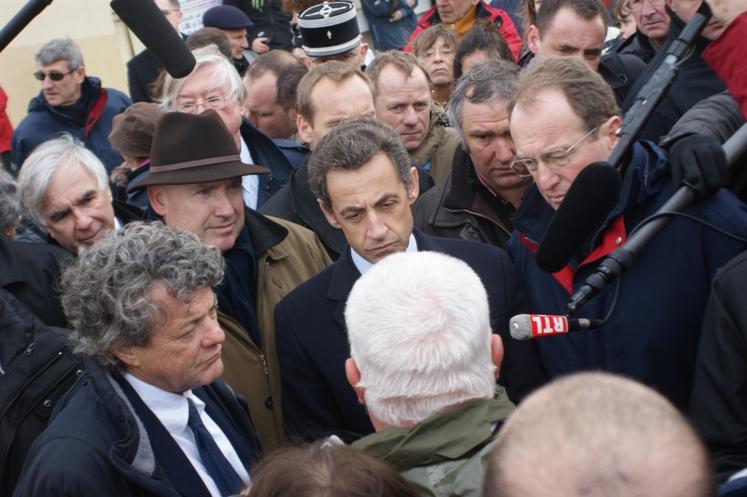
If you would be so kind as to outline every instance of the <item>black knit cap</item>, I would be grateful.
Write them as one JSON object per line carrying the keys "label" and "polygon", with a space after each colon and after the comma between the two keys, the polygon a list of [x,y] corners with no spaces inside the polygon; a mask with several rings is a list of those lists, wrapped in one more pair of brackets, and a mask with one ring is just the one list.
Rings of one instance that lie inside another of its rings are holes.
{"label": "black knit cap", "polygon": [[345,1],[333,1],[312,6],[303,11],[298,17],[298,21],[305,53],[311,57],[324,57],[336,55],[349,51],[360,44],[360,32],[357,21],[355,8],[352,3]]}

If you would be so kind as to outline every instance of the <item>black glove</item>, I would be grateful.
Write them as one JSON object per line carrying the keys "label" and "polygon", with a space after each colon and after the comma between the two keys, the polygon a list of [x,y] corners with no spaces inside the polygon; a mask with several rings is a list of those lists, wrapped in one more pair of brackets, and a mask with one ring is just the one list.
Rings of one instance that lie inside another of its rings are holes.
{"label": "black glove", "polygon": [[683,138],[678,141],[671,147],[669,156],[675,190],[684,185],[692,187],[698,198],[702,199],[717,191],[728,182],[728,166],[725,153],[721,145],[717,139],[709,135],[694,134]]}

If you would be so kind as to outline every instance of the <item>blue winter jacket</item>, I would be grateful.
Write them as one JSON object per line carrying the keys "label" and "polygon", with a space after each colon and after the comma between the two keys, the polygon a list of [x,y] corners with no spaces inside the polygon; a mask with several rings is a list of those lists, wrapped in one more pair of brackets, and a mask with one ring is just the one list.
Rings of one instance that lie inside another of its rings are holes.
{"label": "blue winter jacket", "polygon": [[[600,369],[629,376],[656,388],[680,408],[686,408],[692,384],[700,327],[713,276],[719,267],[745,249],[745,244],[728,238],[698,223],[681,218],[676,219],[644,249],[633,265],[619,280],[619,295],[609,321],[599,329],[537,339],[542,361],[549,375],[553,377],[576,371]],[[554,212],[543,199],[535,186],[529,191],[516,215],[516,228],[509,242],[509,252],[518,269],[525,288],[530,313],[565,314],[571,287],[574,291],[582,285],[604,256],[619,245],[637,224],[657,210],[673,193],[668,158],[662,150],[648,142],[639,142],[634,147],[632,159],[624,174],[621,198],[593,239],[598,259],[578,264],[578,259],[560,272],[553,274],[542,272],[536,264],[534,252]],[[707,199],[689,206],[686,212],[743,238],[747,237],[747,207],[725,189]],[[611,284],[599,295],[588,302],[578,313],[579,317],[603,318],[613,304],[616,284]]]}
{"label": "blue winter jacket", "polygon": [[29,102],[27,115],[19,124],[15,130],[12,139],[12,163],[19,169],[23,162],[38,144],[57,137],[63,133],[68,133],[79,140],[101,160],[108,172],[122,163],[123,159],[119,153],[112,149],[108,139],[112,126],[112,118],[126,109],[131,103],[129,97],[120,91],[109,88],[101,88],[100,79],[93,77],[87,77],[83,84],[88,86],[83,91],[98,93],[100,97],[91,99],[87,112],[89,120],[99,98],[106,98],[105,103],[99,117],[86,135],[84,127],[65,114],[60,112],[60,108],[51,107],[43,97],[41,92]]}

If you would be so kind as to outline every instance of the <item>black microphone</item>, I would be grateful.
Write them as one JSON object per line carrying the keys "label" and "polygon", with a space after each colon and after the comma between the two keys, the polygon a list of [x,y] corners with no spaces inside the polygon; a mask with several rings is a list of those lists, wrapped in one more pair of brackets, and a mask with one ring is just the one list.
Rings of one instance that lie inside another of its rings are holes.
{"label": "black microphone", "polygon": [[191,73],[196,63],[194,56],[188,49],[179,35],[168,22],[152,0],[114,0],[110,2],[111,7],[128,27],[162,64],[167,72],[174,78],[180,78],[185,77]]}
{"label": "black microphone", "polygon": [[578,251],[583,243],[598,229],[619,198],[621,187],[621,179],[617,171],[606,162],[596,162],[589,165],[580,172],[572,184],[545,231],[536,253],[536,263],[541,270],[550,273],[554,273],[564,268]]}
{"label": "black microphone", "polygon": [[570,332],[596,328],[602,325],[604,321],[599,319],[571,318],[567,316],[534,314],[520,314],[511,318],[509,324],[509,330],[512,338],[519,340],[566,334]]}

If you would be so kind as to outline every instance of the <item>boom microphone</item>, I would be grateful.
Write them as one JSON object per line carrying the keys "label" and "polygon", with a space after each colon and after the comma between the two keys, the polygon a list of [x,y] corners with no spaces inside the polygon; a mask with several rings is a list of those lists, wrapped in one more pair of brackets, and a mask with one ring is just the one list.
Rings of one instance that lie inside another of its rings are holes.
{"label": "boom microphone", "polygon": [[550,222],[536,252],[536,261],[539,268],[547,273],[554,273],[564,268],[578,251],[583,243],[598,229],[619,198],[621,186],[620,174],[606,162],[596,162],[589,165],[580,172],[572,184]]}
{"label": "boom microphone", "polygon": [[521,314],[511,318],[509,324],[509,328],[512,338],[519,340],[549,336],[566,334],[573,331],[590,329],[598,327],[603,324],[603,320],[596,319],[576,318],[571,318],[566,316],[552,315],[528,314]]}
{"label": "boom microphone", "polygon": [[110,6],[128,27],[162,64],[167,72],[174,78],[182,78],[190,74],[196,63],[195,59],[179,35],[168,22],[152,0],[112,0]]}

